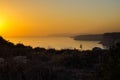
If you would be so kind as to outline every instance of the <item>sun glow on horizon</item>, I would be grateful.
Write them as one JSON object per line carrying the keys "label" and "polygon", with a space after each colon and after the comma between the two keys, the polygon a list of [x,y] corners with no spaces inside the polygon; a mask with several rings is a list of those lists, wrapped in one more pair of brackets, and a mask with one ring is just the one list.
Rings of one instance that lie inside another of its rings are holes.
{"label": "sun glow on horizon", "polygon": [[1,36],[4,32],[5,26],[5,21],[1,16],[0,19],[0,34]]}
{"label": "sun glow on horizon", "polygon": [[0,30],[2,26],[3,27],[4,26],[4,22],[1,18],[0,21]]}

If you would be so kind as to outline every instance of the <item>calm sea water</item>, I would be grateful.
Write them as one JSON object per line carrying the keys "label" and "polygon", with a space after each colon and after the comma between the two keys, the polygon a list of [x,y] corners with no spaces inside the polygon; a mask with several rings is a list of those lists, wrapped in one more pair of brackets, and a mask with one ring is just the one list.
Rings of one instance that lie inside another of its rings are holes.
{"label": "calm sea water", "polygon": [[100,44],[99,43],[98,45],[99,41],[77,41],[72,38],[66,37],[16,37],[12,38],[5,38],[11,42],[15,43],[13,44],[22,43],[28,46],[37,47],[43,47],[47,49],[49,48],[62,49],[66,49],[67,48],[72,49],[77,48],[75,49],[80,49],[80,45],[84,46],[83,47],[83,50],[90,50],[94,47],[98,47],[102,48],[104,47]]}

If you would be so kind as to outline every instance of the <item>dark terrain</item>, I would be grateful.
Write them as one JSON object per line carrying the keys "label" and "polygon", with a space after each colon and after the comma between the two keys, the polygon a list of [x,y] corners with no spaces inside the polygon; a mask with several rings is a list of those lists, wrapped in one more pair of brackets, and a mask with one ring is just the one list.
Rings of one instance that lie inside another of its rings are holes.
{"label": "dark terrain", "polygon": [[57,50],[53,49],[49,49],[39,48],[40,47],[33,48],[30,46],[26,46],[22,44],[19,43],[17,44],[16,45],[8,41],[7,41],[1,37],[0,38],[0,80],[120,80],[120,43],[118,42],[112,46],[108,49],[104,49],[104,50],[97,47],[93,48],[93,50],[79,51],[81,50],[73,49],[75,50],[67,49]]}

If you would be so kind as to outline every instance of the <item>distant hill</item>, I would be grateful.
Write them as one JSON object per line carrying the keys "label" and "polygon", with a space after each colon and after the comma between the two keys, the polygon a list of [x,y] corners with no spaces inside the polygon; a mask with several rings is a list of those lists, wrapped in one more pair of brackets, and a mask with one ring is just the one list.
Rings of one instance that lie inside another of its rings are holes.
{"label": "distant hill", "polygon": [[110,47],[114,45],[119,42],[120,42],[120,32],[113,32],[111,33],[104,33],[103,36],[103,40],[100,42],[105,46]]}
{"label": "distant hill", "polygon": [[72,37],[75,39],[73,40],[79,40],[92,41],[101,41],[103,38],[103,34],[90,34],[88,35],[80,35]]}
{"label": "distant hill", "polygon": [[79,33],[59,33],[61,34],[56,34],[48,35],[48,37],[69,37],[77,35]]}
{"label": "distant hill", "polygon": [[114,45],[118,42],[120,42],[120,32],[112,32],[108,33],[100,34],[96,34],[82,35],[74,36],[74,38],[73,36],[74,40],[78,40],[91,41],[100,41],[100,43],[104,46],[108,48]]}

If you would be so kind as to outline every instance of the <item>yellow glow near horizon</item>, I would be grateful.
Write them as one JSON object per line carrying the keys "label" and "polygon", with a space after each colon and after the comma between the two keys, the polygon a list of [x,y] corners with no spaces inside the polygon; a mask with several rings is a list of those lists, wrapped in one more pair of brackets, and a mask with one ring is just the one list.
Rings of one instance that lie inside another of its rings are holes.
{"label": "yellow glow near horizon", "polygon": [[4,34],[5,25],[5,21],[1,16],[0,19],[0,36],[3,32]]}
{"label": "yellow glow near horizon", "polygon": [[0,21],[0,29],[4,26],[4,22],[1,18]]}
{"label": "yellow glow near horizon", "polygon": [[5,20],[1,17],[0,18],[0,36],[3,35],[4,35],[5,24]]}

